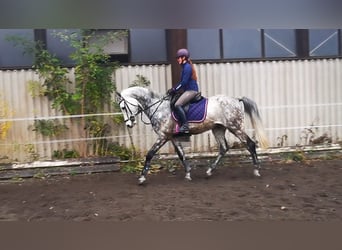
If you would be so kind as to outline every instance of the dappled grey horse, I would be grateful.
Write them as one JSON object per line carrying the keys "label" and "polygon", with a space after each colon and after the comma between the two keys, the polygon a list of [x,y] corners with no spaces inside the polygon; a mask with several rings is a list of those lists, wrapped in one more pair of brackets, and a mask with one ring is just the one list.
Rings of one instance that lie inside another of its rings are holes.
{"label": "dappled grey horse", "polygon": [[[245,97],[239,98],[233,98],[222,95],[208,97],[207,112],[204,121],[200,123],[189,123],[190,134],[199,134],[211,129],[219,145],[219,153],[216,159],[206,172],[207,176],[211,176],[222,158],[229,149],[225,136],[226,129],[233,134],[244,144],[251,155],[254,168],[254,176],[260,176],[259,170],[260,166],[256,151],[256,143],[248,136],[244,130],[244,116],[245,112],[249,116],[256,135],[256,139],[262,148],[266,148],[268,144],[263,128],[256,103],[250,99]],[[148,117],[153,128],[157,134],[158,138],[147,154],[142,172],[139,178],[139,184],[144,183],[151,164],[151,160],[157,152],[167,141],[171,141],[180,160],[186,172],[185,179],[191,180],[190,172],[191,168],[185,157],[184,151],[181,144],[177,142],[177,138],[174,134],[174,130],[176,123],[171,114],[170,101],[168,96],[163,96],[143,87],[130,87],[117,94],[120,97],[118,101],[126,124],[131,129],[136,122],[135,117],[142,113]]]}

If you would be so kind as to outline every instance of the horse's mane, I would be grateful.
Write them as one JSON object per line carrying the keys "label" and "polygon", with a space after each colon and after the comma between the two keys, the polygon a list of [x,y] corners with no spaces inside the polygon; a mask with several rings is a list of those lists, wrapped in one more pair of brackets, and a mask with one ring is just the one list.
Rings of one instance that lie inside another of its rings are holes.
{"label": "horse's mane", "polygon": [[161,98],[161,94],[155,92],[148,88],[138,86],[134,86],[123,90],[121,94],[125,95],[129,95],[132,97],[138,98],[139,97],[148,95],[149,96],[152,98]]}

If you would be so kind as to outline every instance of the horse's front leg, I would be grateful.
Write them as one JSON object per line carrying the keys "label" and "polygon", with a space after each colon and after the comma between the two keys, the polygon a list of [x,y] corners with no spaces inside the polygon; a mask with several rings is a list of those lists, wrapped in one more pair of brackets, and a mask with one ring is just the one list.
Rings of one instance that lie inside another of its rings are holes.
{"label": "horse's front leg", "polygon": [[143,184],[146,180],[146,177],[150,168],[151,164],[151,161],[153,157],[158,151],[168,140],[168,139],[161,137],[163,138],[158,138],[157,140],[152,147],[148,152],[145,159],[144,167],[138,180],[139,180],[139,184]]}
{"label": "horse's front leg", "polygon": [[186,173],[185,178],[186,179],[190,181],[192,180],[190,174],[191,168],[189,164],[186,160],[184,151],[182,146],[180,142],[178,142],[178,143],[173,140],[172,139],[172,144],[174,145],[176,152],[183,166]]}

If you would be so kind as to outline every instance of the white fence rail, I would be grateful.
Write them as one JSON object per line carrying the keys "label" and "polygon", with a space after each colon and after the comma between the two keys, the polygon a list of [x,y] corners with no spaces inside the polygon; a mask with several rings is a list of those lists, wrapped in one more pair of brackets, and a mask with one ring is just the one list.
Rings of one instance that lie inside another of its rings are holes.
{"label": "white fence rail", "polygon": [[[281,147],[299,145],[307,145],[311,143],[337,142],[341,141],[342,131],[342,59],[325,59],[323,60],[284,61],[226,63],[196,64],[201,91],[204,96],[223,94],[236,97],[247,96],[256,101],[259,107],[265,128],[272,147]],[[29,80],[38,80],[38,76],[32,70],[19,70],[17,71],[0,71],[0,97],[9,107],[12,112],[11,118],[12,122],[9,132],[5,139],[0,139],[0,157],[21,162],[30,160],[34,154],[39,159],[51,159],[55,150],[61,150],[65,148],[77,150],[79,142],[88,138],[82,138],[81,129],[74,117],[63,117],[62,114],[53,109],[46,98],[33,98],[29,93],[28,84]],[[127,66],[119,68],[115,74],[116,84],[119,91],[129,86],[135,80],[137,75],[142,75],[151,81],[150,88],[157,92],[164,93],[171,85],[171,70],[170,65],[145,65],[143,66]],[[130,131],[123,126],[114,129],[108,139],[130,146],[132,138],[135,147],[145,153],[152,145],[156,137],[151,127],[138,120],[138,125]],[[62,119],[70,129],[63,137],[55,138],[46,138],[32,130],[33,119],[37,117]],[[190,152],[210,152],[217,146],[212,134],[208,132],[201,135],[192,136]],[[161,153],[174,153],[170,144],[161,150]],[[236,139],[231,135],[227,134],[231,145]],[[248,132],[251,136],[253,132],[247,123]],[[113,115],[109,109],[107,115]],[[5,120],[0,116],[0,123]]]}

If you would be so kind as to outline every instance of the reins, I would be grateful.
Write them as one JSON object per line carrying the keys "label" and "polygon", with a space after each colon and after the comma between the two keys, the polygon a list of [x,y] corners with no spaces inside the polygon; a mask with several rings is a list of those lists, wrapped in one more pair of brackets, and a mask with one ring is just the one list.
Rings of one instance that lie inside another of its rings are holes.
{"label": "reins", "polygon": [[[140,105],[137,105],[130,102],[124,98],[122,96],[119,92],[116,92],[116,95],[119,96],[120,99],[118,103],[124,102],[125,103],[125,107],[127,107],[129,111],[132,115],[129,119],[133,120],[132,119],[132,118],[140,114],[141,114],[141,121],[146,125],[150,125],[151,123],[143,121],[143,115],[142,117],[143,112],[149,109],[157,104],[159,104],[152,114],[150,118],[151,120],[152,118],[160,106],[163,102],[163,101],[168,99],[170,95],[168,95],[168,94],[164,96],[157,101],[155,102],[143,109]],[[138,108],[138,112],[135,114],[133,114],[133,113],[127,104],[129,104],[133,106]],[[125,123],[127,121],[126,119]]]}

